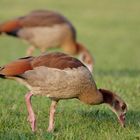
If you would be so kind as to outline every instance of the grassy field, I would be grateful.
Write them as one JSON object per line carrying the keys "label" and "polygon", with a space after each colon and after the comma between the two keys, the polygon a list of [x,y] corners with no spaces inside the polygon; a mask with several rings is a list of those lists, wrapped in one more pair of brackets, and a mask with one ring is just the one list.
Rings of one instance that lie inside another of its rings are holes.
{"label": "grassy field", "polygon": [[[91,106],[85,105],[77,100],[72,100],[60,101],[56,113],[56,124],[54,133],[47,133],[48,119],[48,115],[50,100],[44,97],[33,97],[33,105],[37,119],[37,132],[33,134],[27,121],[26,122],[27,113],[24,98],[27,89],[13,81],[4,80],[0,79],[0,140],[79,140],[140,140],[140,14],[140,0],[88,0],[84,1],[80,0],[68,0],[70,1],[62,0],[57,1],[55,0],[40,0],[36,1],[32,0],[17,0],[0,0],[0,22],[26,13],[34,9],[47,8],[59,11],[69,18],[73,23],[77,29],[78,33],[78,40],[84,43],[94,56],[96,62],[95,67],[94,74],[93,74],[98,87],[106,88],[116,92],[128,103],[128,111],[126,119],[126,128],[121,128],[117,121],[116,116],[110,111],[108,107],[104,105],[96,106]],[[0,36],[0,66],[10,61],[23,56],[28,45],[22,41],[14,38],[2,35],[4,36]],[[39,54],[38,50],[35,54]]]}

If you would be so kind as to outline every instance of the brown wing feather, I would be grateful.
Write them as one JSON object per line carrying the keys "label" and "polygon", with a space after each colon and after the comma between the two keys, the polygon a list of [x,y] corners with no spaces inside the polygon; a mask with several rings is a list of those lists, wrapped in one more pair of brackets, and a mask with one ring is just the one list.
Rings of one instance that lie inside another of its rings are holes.
{"label": "brown wing feather", "polygon": [[66,18],[59,14],[55,12],[47,10],[36,10],[31,12],[27,15],[20,17],[16,19],[11,20],[4,23],[0,24],[0,33],[3,32],[9,32],[14,31],[20,28],[25,27],[42,26],[53,26],[54,24],[69,23]]}
{"label": "brown wing feather", "polygon": [[61,69],[61,70],[67,68],[76,68],[81,66],[85,66],[84,67],[86,66],[77,59],[63,53],[54,52],[56,53],[51,53],[39,56],[40,57],[29,57],[21,58],[8,64],[1,68],[0,69],[0,75],[7,76],[17,76],[24,73],[26,71],[31,70],[36,67],[42,66],[46,66],[47,67]]}
{"label": "brown wing feather", "polygon": [[14,76],[19,75],[23,73],[28,70],[32,70],[32,67],[30,63],[32,59],[33,60],[34,57],[24,57],[26,58],[21,58],[6,65],[0,69],[0,75],[9,76]]}
{"label": "brown wing feather", "polygon": [[47,66],[47,67],[60,69],[71,68],[76,68],[82,66],[86,66],[77,59],[63,53],[55,52],[56,53],[51,53],[43,55],[40,56],[35,58],[31,63],[33,67],[43,66]]}
{"label": "brown wing feather", "polygon": [[70,24],[68,20],[64,17],[58,13],[53,11],[45,10],[36,10],[38,11],[33,11],[24,17],[20,19],[21,24],[25,27],[41,26],[53,26],[55,24],[69,23]]}
{"label": "brown wing feather", "polygon": [[17,33],[18,30],[26,27],[33,27],[40,26],[40,27],[44,26],[48,26],[48,27],[59,24],[66,24],[70,26],[72,31],[73,31],[75,35],[75,29],[71,23],[66,19],[67,18],[58,13],[53,11],[45,10],[35,10],[37,11],[33,11],[26,15],[21,17],[19,17],[13,20],[5,22],[5,23],[0,24],[0,33],[5,32],[10,34],[11,35],[18,36]]}

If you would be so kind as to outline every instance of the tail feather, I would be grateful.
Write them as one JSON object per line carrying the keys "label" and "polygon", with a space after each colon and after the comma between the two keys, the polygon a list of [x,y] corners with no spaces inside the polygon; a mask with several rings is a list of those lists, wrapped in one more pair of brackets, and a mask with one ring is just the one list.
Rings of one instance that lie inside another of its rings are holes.
{"label": "tail feather", "polygon": [[0,27],[0,36],[2,33],[1,28],[1,24]]}
{"label": "tail feather", "polygon": [[0,34],[4,32],[7,33],[11,33],[17,31],[21,26],[19,21],[17,20],[11,20],[13,21],[8,21],[4,23],[1,23],[0,26]]}
{"label": "tail feather", "polygon": [[[5,78],[5,75],[4,74],[0,74],[0,78]],[[3,68],[4,67],[0,67],[0,72]]]}
{"label": "tail feather", "polygon": [[1,74],[0,73],[0,78],[4,78],[5,80],[5,75]]}

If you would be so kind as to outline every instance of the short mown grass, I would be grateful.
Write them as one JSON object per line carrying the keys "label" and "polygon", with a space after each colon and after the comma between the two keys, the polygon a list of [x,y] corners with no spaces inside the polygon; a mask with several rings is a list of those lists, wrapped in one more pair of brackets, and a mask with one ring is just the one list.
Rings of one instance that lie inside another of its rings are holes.
{"label": "short mown grass", "polygon": [[[55,129],[54,133],[48,133],[47,131],[50,100],[45,97],[33,97],[33,107],[35,111],[37,119],[37,132],[33,134],[27,121],[27,113],[24,98],[25,94],[28,90],[14,81],[0,79],[0,140],[80,140],[140,140],[140,19],[139,15],[140,5],[140,0],[104,0],[100,1],[96,0],[88,0],[84,1],[80,0],[72,0],[68,1],[64,0],[42,0],[36,1],[32,0],[28,1],[26,0],[22,1],[12,0],[0,0],[0,22],[7,20],[20,15],[23,15],[34,9],[47,8],[59,11],[69,18],[78,30],[78,40],[86,45],[87,47],[93,55],[95,60],[95,66],[93,75],[98,87],[107,88],[117,93],[128,103],[128,112],[126,118],[126,128],[122,128],[117,121],[116,117],[109,109],[106,105],[92,106],[86,105],[75,99],[71,100],[60,101],[57,108]],[[0,65],[2,65],[17,58],[25,55],[25,51],[28,45],[22,41],[12,37],[4,36],[0,36]],[[38,50],[35,54],[39,54]]]}

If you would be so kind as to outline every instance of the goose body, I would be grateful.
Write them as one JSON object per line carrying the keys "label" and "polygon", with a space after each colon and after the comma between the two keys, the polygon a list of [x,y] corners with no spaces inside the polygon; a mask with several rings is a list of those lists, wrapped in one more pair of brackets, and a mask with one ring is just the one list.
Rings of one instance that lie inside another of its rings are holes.
{"label": "goose body", "polygon": [[55,47],[61,47],[65,52],[70,54],[73,55],[79,55],[81,59],[89,68],[92,72],[93,66],[93,60],[92,56],[88,50],[87,48],[86,48],[81,44],[77,42],[76,31],[74,27],[71,22],[62,15],[57,12],[52,11],[48,10],[35,10],[37,11],[33,11],[26,15],[12,20],[10,20],[4,23],[0,24],[0,33],[5,33],[12,36],[20,38],[28,42],[31,46],[27,51],[27,56],[32,55],[33,52],[35,48],[40,48],[41,52],[45,52],[46,50],[47,49]]}
{"label": "goose body", "polygon": [[59,100],[66,99],[76,98],[85,103],[92,105],[106,103],[110,105],[116,113],[119,120],[122,125],[124,125],[124,121],[126,110],[126,105],[124,101],[118,96],[110,91],[102,89],[97,89],[97,88],[91,73],[85,65],[77,59],[63,53],[51,53],[47,54],[44,54],[37,57],[29,57],[21,58],[6,65],[0,69],[0,78],[8,78],[16,80],[24,85],[28,88],[30,92],[26,96],[26,102],[29,115],[29,120],[31,123],[32,130],[35,131],[35,115],[32,108],[31,103],[31,96],[35,95],[39,95],[49,97],[52,101],[50,109],[50,115],[48,131],[52,131],[54,128],[54,116],[56,105]]}
{"label": "goose body", "polygon": [[[62,99],[66,99],[78,97],[84,89],[87,89],[88,85],[91,89],[91,85],[90,83],[94,80],[90,79],[91,75],[88,74],[86,69],[84,67],[80,67],[76,69],[70,69],[60,70],[53,68],[48,68],[43,66],[39,67],[38,67],[33,70],[26,72],[21,76],[26,79],[22,81],[26,83],[30,89],[31,92],[36,95],[42,95],[59,100]],[[85,80],[86,79],[88,80]]]}

